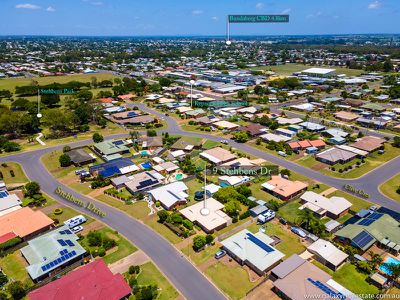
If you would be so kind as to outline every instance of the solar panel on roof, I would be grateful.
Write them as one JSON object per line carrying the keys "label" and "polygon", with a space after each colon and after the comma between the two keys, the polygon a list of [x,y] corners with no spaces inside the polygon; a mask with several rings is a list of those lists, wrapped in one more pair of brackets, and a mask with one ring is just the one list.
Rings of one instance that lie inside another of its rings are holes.
{"label": "solar panel on roof", "polygon": [[121,140],[117,140],[119,141],[114,141],[113,144],[116,145],[121,145],[125,143]]}
{"label": "solar panel on roof", "polygon": [[374,222],[376,221],[373,219],[369,219],[367,218],[362,220],[357,224],[359,225],[368,226]]}
{"label": "solar panel on roof", "polygon": [[269,253],[274,251],[274,249],[268,245],[263,242],[253,235],[249,233],[246,234],[246,235],[249,240],[254,243],[258,246],[264,250]]}
{"label": "solar panel on roof", "polygon": [[383,215],[384,214],[375,212],[369,216],[367,217],[370,219],[377,220],[383,216]]}
{"label": "solar panel on roof", "polygon": [[307,280],[333,298],[342,299],[346,299],[346,298],[343,294],[339,293],[336,292],[321,282],[320,281],[316,281],[310,278],[307,278]]}
{"label": "solar panel on roof", "polygon": [[41,267],[42,271],[46,271],[47,270],[46,265]]}
{"label": "solar panel on roof", "polygon": [[60,239],[57,240],[60,245],[63,246],[67,246],[66,242],[64,240]]}
{"label": "solar panel on roof", "polygon": [[363,230],[362,232],[361,232],[356,236],[352,239],[353,243],[355,243],[358,247],[362,249],[364,247],[372,241],[374,240],[373,236],[371,235],[367,232]]}
{"label": "solar panel on roof", "polygon": [[64,241],[69,245],[67,246],[73,247],[74,245],[74,243],[69,240]]}

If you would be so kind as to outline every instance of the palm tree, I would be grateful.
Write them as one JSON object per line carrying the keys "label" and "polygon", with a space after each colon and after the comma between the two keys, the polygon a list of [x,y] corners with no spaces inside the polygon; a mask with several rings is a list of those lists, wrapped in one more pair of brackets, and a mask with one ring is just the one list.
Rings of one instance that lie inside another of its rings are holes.
{"label": "palm tree", "polygon": [[370,262],[373,264],[374,268],[382,263],[383,260],[381,256],[371,251],[368,252],[368,253],[370,256],[371,257]]}
{"label": "palm tree", "polygon": [[315,219],[314,215],[312,211],[308,209],[303,209],[299,214],[298,221],[299,225],[304,225],[304,226],[307,230],[310,229],[311,222]]}
{"label": "palm tree", "polygon": [[393,281],[396,281],[400,276],[400,264],[390,263],[384,263],[383,265],[387,270],[388,271],[387,273]]}

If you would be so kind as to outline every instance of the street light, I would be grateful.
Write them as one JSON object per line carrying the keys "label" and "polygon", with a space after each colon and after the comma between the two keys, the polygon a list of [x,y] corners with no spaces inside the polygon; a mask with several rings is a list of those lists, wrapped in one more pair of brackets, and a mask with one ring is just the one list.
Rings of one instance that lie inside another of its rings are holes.
{"label": "street light", "polygon": [[42,114],[40,112],[40,93],[38,88],[38,109],[37,118],[41,118],[42,116]]}
{"label": "street light", "polygon": [[189,81],[190,85],[190,94],[191,92],[190,97],[191,103],[191,107],[193,107],[193,100],[192,102],[193,98],[193,85],[195,82],[193,79]]}

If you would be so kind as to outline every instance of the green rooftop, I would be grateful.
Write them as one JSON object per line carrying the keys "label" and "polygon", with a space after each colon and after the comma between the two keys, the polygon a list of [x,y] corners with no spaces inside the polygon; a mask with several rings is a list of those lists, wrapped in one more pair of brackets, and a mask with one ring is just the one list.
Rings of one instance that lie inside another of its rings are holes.
{"label": "green rooftop", "polygon": [[129,152],[129,148],[127,147],[128,143],[127,141],[123,140],[109,140],[94,144],[94,146],[97,150],[99,152],[104,155],[120,154],[123,153]]}
{"label": "green rooftop", "polygon": [[374,103],[368,103],[363,105],[360,107],[368,110],[378,111],[382,111],[386,109],[385,108],[378,104]]}

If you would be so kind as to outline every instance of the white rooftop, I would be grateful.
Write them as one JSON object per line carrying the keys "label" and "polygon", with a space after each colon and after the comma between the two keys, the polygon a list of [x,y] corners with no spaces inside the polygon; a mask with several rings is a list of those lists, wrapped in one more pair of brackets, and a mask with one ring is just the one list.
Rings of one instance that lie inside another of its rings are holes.
{"label": "white rooftop", "polygon": [[328,241],[321,239],[320,239],[315,242],[306,248],[313,253],[318,255],[336,267],[340,265],[343,261],[347,259],[348,255],[334,246],[333,244]]}

